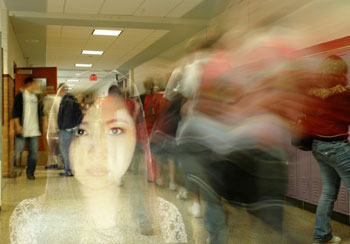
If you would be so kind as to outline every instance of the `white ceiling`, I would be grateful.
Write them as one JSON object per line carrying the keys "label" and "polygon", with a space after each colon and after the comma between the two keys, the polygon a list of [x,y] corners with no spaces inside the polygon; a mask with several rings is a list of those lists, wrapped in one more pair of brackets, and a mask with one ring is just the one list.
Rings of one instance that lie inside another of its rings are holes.
{"label": "white ceiling", "polygon": [[181,17],[193,8],[199,4],[203,0],[130,0],[132,1],[124,0],[55,0],[47,0],[47,12],[52,13],[82,14],[118,15],[131,16],[141,16],[164,17]]}
{"label": "white ceiling", "polygon": [[[107,36],[95,36],[91,35],[94,27],[55,26],[49,25],[47,27],[47,53],[46,60],[47,66],[54,66],[58,65],[61,69],[72,69],[76,63],[91,63],[95,69],[115,69],[123,63],[129,60],[137,54],[148,47],[169,32],[164,30],[130,29],[124,29],[122,33],[119,37]],[[97,50],[104,51],[104,54],[100,56],[94,55],[81,55],[82,50]]]}
{"label": "white ceiling", "polygon": [[[119,70],[124,73],[133,68],[155,57],[207,27],[216,2],[223,2],[227,0],[28,0],[27,8],[23,6],[22,0],[5,0],[7,6],[12,6],[9,9],[11,18],[16,34],[25,57],[29,57],[29,62],[34,66],[58,67],[58,78],[59,82],[75,77],[75,73],[82,73],[80,68],[75,68],[74,63],[93,63],[93,68],[84,69],[86,76],[76,85],[77,89],[87,89],[92,86],[96,87],[96,82],[89,82],[88,78],[91,73],[96,73],[100,82],[114,77],[114,70]],[[93,28],[112,29],[122,29],[122,34],[118,37],[92,36]],[[104,51],[103,56],[81,55],[82,49]],[[31,33],[40,29],[36,35],[41,37],[36,39]],[[34,10],[29,8],[31,2],[37,6]]]}

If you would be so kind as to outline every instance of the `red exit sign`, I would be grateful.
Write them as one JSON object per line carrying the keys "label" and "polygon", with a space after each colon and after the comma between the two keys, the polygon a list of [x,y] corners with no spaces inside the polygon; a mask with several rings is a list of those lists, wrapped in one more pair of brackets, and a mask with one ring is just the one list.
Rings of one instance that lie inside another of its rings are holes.
{"label": "red exit sign", "polygon": [[95,74],[91,74],[90,76],[90,80],[93,81],[97,81],[97,76]]}

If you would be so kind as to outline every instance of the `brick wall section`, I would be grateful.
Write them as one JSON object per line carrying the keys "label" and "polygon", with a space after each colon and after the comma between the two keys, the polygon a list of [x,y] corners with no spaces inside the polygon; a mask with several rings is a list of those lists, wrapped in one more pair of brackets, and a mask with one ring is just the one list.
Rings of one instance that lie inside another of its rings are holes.
{"label": "brick wall section", "polygon": [[10,162],[13,152],[14,140],[9,136],[10,130],[10,125],[11,113],[13,104],[14,96],[14,81],[11,76],[7,75],[3,75],[3,89],[2,93],[3,97],[3,113],[2,136],[2,171],[4,177],[8,177],[9,173],[9,168]]}

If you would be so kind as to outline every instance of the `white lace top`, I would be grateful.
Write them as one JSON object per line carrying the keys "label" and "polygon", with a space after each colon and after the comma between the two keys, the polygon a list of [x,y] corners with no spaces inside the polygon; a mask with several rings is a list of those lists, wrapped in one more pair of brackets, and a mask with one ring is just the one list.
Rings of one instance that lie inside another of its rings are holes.
{"label": "white lace top", "polygon": [[105,229],[98,229],[92,225],[79,203],[72,201],[69,202],[57,201],[53,204],[48,204],[44,202],[43,197],[23,200],[15,209],[10,220],[10,239],[12,244],[52,244],[61,243],[67,244],[71,243],[78,244],[114,244],[125,243],[129,244],[166,243],[187,243],[187,236],[181,214],[173,204],[159,197],[156,198],[156,203],[150,217],[154,233],[152,236],[144,236],[140,234],[133,216],[130,209],[120,209],[122,218],[117,222],[121,224],[116,227]]}

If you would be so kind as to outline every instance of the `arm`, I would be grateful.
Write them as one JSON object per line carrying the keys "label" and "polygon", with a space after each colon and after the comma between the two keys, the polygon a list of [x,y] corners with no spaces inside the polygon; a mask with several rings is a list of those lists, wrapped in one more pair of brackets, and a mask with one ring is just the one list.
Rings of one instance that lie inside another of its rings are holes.
{"label": "arm", "polygon": [[22,118],[23,106],[23,98],[22,93],[18,93],[20,94],[17,94],[14,100],[14,104],[12,112],[12,116],[14,128],[14,133],[17,134],[21,134],[22,132],[22,127],[20,122],[21,116]]}
{"label": "arm", "polygon": [[15,118],[13,119],[14,123],[14,131],[16,135],[21,134],[22,134],[22,131],[23,129],[20,123],[20,119],[19,118]]}

